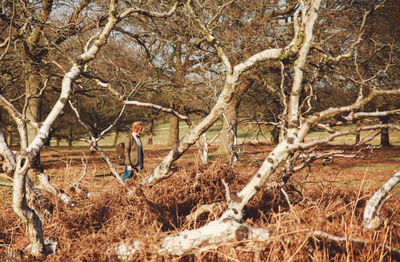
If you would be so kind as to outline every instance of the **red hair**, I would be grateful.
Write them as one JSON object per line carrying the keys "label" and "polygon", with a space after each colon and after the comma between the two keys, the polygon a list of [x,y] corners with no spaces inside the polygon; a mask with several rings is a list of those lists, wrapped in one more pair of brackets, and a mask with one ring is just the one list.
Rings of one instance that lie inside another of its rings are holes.
{"label": "red hair", "polygon": [[136,133],[140,133],[142,130],[143,132],[144,126],[143,122],[139,121],[135,122],[132,125],[132,131]]}

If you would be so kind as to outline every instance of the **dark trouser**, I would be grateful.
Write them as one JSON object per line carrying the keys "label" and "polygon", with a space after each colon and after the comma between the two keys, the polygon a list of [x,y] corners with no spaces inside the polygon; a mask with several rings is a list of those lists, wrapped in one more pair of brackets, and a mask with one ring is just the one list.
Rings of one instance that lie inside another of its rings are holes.
{"label": "dark trouser", "polygon": [[122,180],[124,181],[122,182],[125,182],[133,176],[133,171],[129,171],[128,169],[128,165],[127,167],[126,165],[124,175]]}

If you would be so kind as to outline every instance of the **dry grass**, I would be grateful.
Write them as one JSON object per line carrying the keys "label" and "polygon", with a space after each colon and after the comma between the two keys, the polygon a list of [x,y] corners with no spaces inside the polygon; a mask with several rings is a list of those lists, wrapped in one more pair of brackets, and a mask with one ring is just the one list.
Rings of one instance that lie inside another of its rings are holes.
{"label": "dry grass", "polygon": [[[310,173],[305,172],[295,176],[284,189],[291,203],[280,189],[262,189],[246,208],[244,223],[269,229],[274,233],[269,242],[257,243],[228,243],[215,249],[182,257],[156,256],[156,245],[165,234],[183,230],[197,228],[221,215],[221,210],[199,216],[195,221],[186,221],[185,217],[201,205],[224,201],[225,188],[220,181],[223,177],[233,191],[240,190],[261,163],[248,158],[233,169],[216,159],[208,166],[204,166],[197,161],[193,152],[189,152],[189,157],[178,161],[174,167],[175,175],[151,188],[142,188],[132,179],[126,186],[137,189],[131,195],[110,176],[103,162],[94,155],[90,156],[88,173],[80,186],[83,190],[80,194],[71,188],[72,182],[78,180],[82,173],[82,162],[65,159],[57,163],[44,152],[42,157],[54,184],[68,193],[76,200],[77,205],[69,209],[52,196],[46,195],[52,210],[52,217],[43,224],[45,234],[60,243],[57,252],[47,257],[45,261],[117,261],[114,257],[106,256],[106,249],[123,241],[141,240],[144,244],[143,249],[132,259],[136,261],[340,261],[395,261],[400,259],[383,247],[382,243],[394,247],[400,247],[400,229],[397,223],[388,224],[376,231],[364,231],[362,227],[362,213],[367,200],[373,193],[373,183],[382,182],[389,178],[393,173],[378,169],[362,171],[357,167],[382,164],[385,169],[392,162],[399,150],[395,149],[376,151],[361,159],[338,159],[328,167],[316,162]],[[0,207],[0,260],[7,260],[12,254],[15,260],[32,261],[32,259],[17,256],[29,242],[24,226],[12,210],[10,189],[1,188],[0,192],[2,200]],[[399,222],[400,199],[397,188],[392,197],[388,199],[381,212],[388,221]],[[147,152],[145,175],[157,164],[164,154],[155,149]],[[270,148],[261,144],[247,146],[246,150],[254,156],[263,157]],[[314,236],[316,230],[347,238],[344,242],[339,243]],[[366,243],[356,243],[350,239],[363,239]]]}

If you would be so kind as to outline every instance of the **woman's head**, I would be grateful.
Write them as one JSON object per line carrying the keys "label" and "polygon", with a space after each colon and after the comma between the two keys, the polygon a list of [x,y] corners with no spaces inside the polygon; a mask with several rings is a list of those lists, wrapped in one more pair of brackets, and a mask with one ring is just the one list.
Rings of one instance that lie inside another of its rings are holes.
{"label": "woman's head", "polygon": [[138,134],[138,135],[142,135],[144,131],[144,126],[143,122],[139,121],[135,122],[132,125],[132,131]]}

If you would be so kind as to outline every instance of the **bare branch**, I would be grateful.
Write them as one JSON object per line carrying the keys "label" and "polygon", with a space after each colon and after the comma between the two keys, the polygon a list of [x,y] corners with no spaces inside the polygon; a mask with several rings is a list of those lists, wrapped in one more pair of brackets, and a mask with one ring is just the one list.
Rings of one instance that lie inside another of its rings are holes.
{"label": "bare branch", "polygon": [[[304,137],[307,133],[310,127],[315,124],[322,120],[327,119],[345,112],[352,112],[355,110],[360,108],[365,105],[369,102],[374,98],[378,96],[385,95],[400,95],[400,89],[386,90],[377,89],[373,89],[370,94],[366,97],[358,97],[356,101],[352,104],[347,106],[333,108],[329,108],[323,111],[314,114],[306,118],[301,125],[299,133],[299,137]],[[361,117],[363,114],[358,115]]]}
{"label": "bare branch", "polygon": [[358,127],[355,129],[351,131],[337,131],[334,133],[330,135],[320,139],[315,139],[313,140],[308,143],[298,143],[297,145],[289,146],[294,150],[301,149],[305,149],[311,147],[321,144],[324,144],[334,140],[335,138],[346,135],[353,134],[354,134],[361,131],[371,130],[375,130],[385,128],[389,128],[393,129],[400,130],[400,126],[399,126],[392,124],[377,124],[379,125],[374,125]]}
{"label": "bare branch", "polygon": [[175,11],[178,6],[179,2],[180,1],[176,1],[169,11],[164,13],[158,12],[153,12],[146,10],[138,8],[131,8],[127,9],[123,12],[117,16],[118,20],[124,19],[125,18],[133,13],[142,14],[146,16],[160,18],[168,17],[172,15]]}
{"label": "bare branch", "polygon": [[234,2],[236,1],[234,0],[230,0],[232,1],[229,1],[225,3],[220,7],[218,9],[216,13],[209,21],[208,23],[207,21],[206,27],[209,28],[210,28],[211,24],[217,19],[219,18],[219,17],[222,13],[225,8],[230,5]]}
{"label": "bare branch", "polygon": [[[101,153],[104,159],[109,167],[111,172],[120,184],[124,184],[121,178],[114,165],[108,156],[104,151],[98,144],[98,143],[100,137],[96,137],[94,133],[90,127],[81,119],[78,109],[75,107],[71,101],[69,101],[70,106],[76,115],[79,122],[88,132],[91,138],[91,140],[84,140],[87,142],[92,146],[99,152]],[[106,134],[103,130],[102,135]],[[116,122],[115,120],[113,124],[117,123]],[[108,130],[112,127],[110,127],[106,130]],[[118,117],[120,117],[121,113],[120,114]],[[124,107],[123,109],[121,112],[124,110]]]}
{"label": "bare branch", "polygon": [[347,115],[349,116],[344,116],[343,118],[349,121],[352,121],[356,119],[363,118],[376,117],[380,117],[392,115],[399,115],[400,113],[400,109],[396,109],[394,110],[387,111],[373,112],[359,112],[351,114]]}
{"label": "bare branch", "polygon": [[215,219],[217,219],[217,217],[216,213],[222,212],[223,210],[223,204],[221,203],[213,203],[211,204],[206,204],[199,207],[193,212],[186,216],[185,221],[186,223],[190,223],[194,222],[195,223],[198,217],[203,214],[206,213],[208,213],[213,214]]}
{"label": "bare branch", "polygon": [[[298,34],[297,22],[295,22],[295,35],[291,43],[285,49],[267,49],[252,56],[243,62],[238,64],[232,69],[230,62],[223,48],[211,33],[204,25],[196,15],[188,1],[186,4],[187,9],[206,37],[208,42],[212,43],[218,52],[218,55],[225,65],[226,71],[226,75],[224,87],[217,100],[214,106],[208,115],[184,137],[176,147],[170,151],[159,166],[155,169],[151,175],[143,179],[140,183],[147,184],[152,184],[168,177],[168,173],[171,165],[177,159],[187,150],[189,146],[195,143],[200,137],[220,116],[233,96],[237,84],[237,80],[241,73],[253,66],[257,62],[269,59],[284,59],[291,55],[295,55],[299,48],[298,44],[299,39]],[[295,13],[295,21],[297,20],[298,10]]]}
{"label": "bare branch", "polygon": [[[347,244],[349,241],[354,243],[366,245],[371,243],[370,241],[357,238],[337,237],[339,236],[332,235],[322,231],[314,231],[312,234],[313,237],[322,238],[331,241],[341,244]],[[400,249],[391,247],[388,245],[382,245],[382,246],[391,253],[397,254],[395,255],[400,256]]]}
{"label": "bare branch", "polygon": [[[22,112],[23,115],[26,116],[26,112],[29,104],[29,100],[32,98],[38,98],[42,97],[42,96],[44,92],[47,87],[47,83],[49,79],[47,78],[44,82],[42,87],[37,94],[29,94],[25,96],[25,101],[24,106]],[[38,123],[36,123],[30,120],[30,122],[34,127],[38,128]]]}
{"label": "bare branch", "polygon": [[114,119],[113,123],[110,124],[107,128],[103,130],[97,138],[97,141],[101,140],[105,134],[113,128],[117,123],[122,116],[125,110],[126,106],[125,103],[120,111],[119,115]]}
{"label": "bare branch", "polygon": [[81,160],[82,164],[84,165],[84,169],[81,176],[78,180],[79,181],[74,181],[72,184],[72,188],[75,190],[79,193],[81,193],[80,182],[81,184],[81,182],[85,177],[87,173],[87,160],[85,156],[85,161],[82,157]]}
{"label": "bare branch", "polygon": [[226,53],[224,49],[220,43],[211,32],[202,22],[195,13],[191,5],[191,0],[188,0],[185,6],[189,13],[195,21],[196,23],[202,31],[204,35],[208,42],[213,44],[218,53],[218,55],[222,61],[225,66],[226,71],[228,76],[232,74],[232,66]]}
{"label": "bare branch", "polygon": [[44,249],[43,231],[42,230],[41,222],[38,216],[35,211],[30,208],[27,204],[26,193],[26,178],[30,163],[29,159],[25,156],[21,155],[17,157],[16,170],[14,174],[13,181],[13,208],[15,213],[20,217],[23,222],[27,224],[27,229],[29,233],[31,245],[31,252],[34,256],[38,256],[43,253]]}
{"label": "bare branch", "polygon": [[21,148],[26,148],[27,146],[27,142],[26,144],[27,138],[27,134],[26,123],[29,122],[18,110],[14,105],[7,100],[4,96],[0,94],[0,106],[2,106],[8,113],[13,119],[17,125],[19,134],[21,139]]}
{"label": "bare branch", "polygon": [[245,243],[248,241],[253,243],[260,241],[267,241],[272,233],[268,230],[247,226],[237,222],[236,220],[225,217],[221,217],[219,220],[213,221],[198,229],[192,230],[187,230],[175,235],[164,238],[161,244],[159,251],[160,254],[183,255],[190,254],[199,250],[203,250],[203,251],[216,248],[222,244],[235,243]]}
{"label": "bare branch", "polygon": [[181,120],[182,120],[186,121],[189,120],[188,116],[180,114],[180,113],[175,110],[171,108],[167,108],[162,106],[150,103],[145,102],[135,101],[130,100],[128,101],[124,101],[124,104],[127,105],[132,105],[142,107],[146,107],[150,108],[175,115],[177,117]]}
{"label": "bare branch", "polygon": [[41,126],[38,133],[32,142],[27,149],[27,151],[32,152],[36,155],[44,144],[49,134],[50,127],[58,117],[62,111],[65,105],[68,100],[70,95],[73,82],[81,75],[83,66],[90,61],[94,59],[96,55],[102,46],[106,44],[107,39],[116,23],[118,22],[114,15],[115,14],[116,6],[115,0],[111,0],[109,7],[109,15],[107,23],[101,32],[98,37],[87,51],[79,56],[76,60],[70,71],[67,73],[65,75],[62,82],[62,88],[60,96],[58,100],[54,106]]}
{"label": "bare branch", "polygon": [[54,187],[50,182],[49,176],[43,172],[40,172],[39,177],[40,185],[36,187],[39,189],[43,189],[57,197],[63,202],[67,205],[74,206],[75,206],[75,203],[69,195],[62,191]]}
{"label": "bare branch", "polygon": [[370,11],[365,11],[363,17],[361,25],[359,31],[358,35],[355,41],[350,45],[349,50],[347,53],[341,54],[334,57],[333,56],[322,53],[322,51],[317,45],[313,46],[315,47],[321,51],[321,55],[324,60],[337,63],[338,62],[342,59],[344,58],[348,58],[352,56],[354,51],[355,47],[361,42],[363,33],[363,27],[364,29],[366,19]]}

